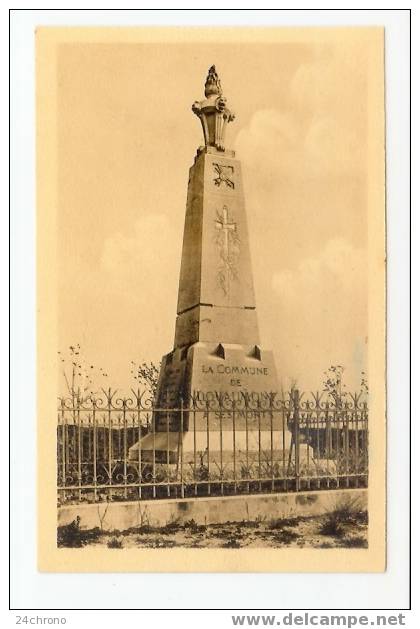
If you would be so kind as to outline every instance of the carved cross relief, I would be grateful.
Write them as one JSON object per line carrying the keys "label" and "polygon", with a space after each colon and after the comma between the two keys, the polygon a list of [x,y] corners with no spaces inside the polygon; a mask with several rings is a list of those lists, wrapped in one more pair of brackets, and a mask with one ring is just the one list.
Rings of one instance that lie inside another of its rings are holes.
{"label": "carved cross relief", "polygon": [[228,259],[229,253],[229,231],[236,231],[236,223],[230,222],[229,223],[228,210],[227,206],[223,206],[222,213],[218,215],[218,217],[216,220],[216,229],[222,230],[224,234],[224,256]]}
{"label": "carved cross relief", "polygon": [[231,280],[236,280],[238,276],[236,265],[239,254],[239,250],[240,240],[237,231],[237,224],[229,216],[229,211],[228,206],[224,205],[221,212],[217,211],[215,220],[216,238],[216,242],[219,248],[221,263],[218,269],[217,276],[218,284],[227,297],[229,294],[230,284]]}

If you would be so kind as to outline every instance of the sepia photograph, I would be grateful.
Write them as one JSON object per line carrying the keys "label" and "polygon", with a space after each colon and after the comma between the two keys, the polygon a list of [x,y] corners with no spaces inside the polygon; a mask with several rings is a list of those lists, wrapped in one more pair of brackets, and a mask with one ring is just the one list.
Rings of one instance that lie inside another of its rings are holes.
{"label": "sepia photograph", "polygon": [[38,320],[38,560],[41,571],[378,572],[385,570],[386,483],[384,33],[382,28],[81,28],[40,27],[36,33]]}

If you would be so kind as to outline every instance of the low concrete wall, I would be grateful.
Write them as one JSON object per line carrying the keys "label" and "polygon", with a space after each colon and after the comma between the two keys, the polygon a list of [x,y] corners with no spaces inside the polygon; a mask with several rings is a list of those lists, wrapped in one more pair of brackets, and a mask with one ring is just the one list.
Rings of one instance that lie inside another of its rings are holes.
{"label": "low concrete wall", "polygon": [[70,524],[78,515],[81,519],[80,526],[86,529],[102,526],[103,530],[111,531],[116,530],[120,531],[147,524],[153,526],[162,526],[175,521],[181,524],[193,519],[197,524],[212,524],[228,522],[254,521],[258,519],[266,519],[285,518],[298,516],[305,517],[325,514],[351,498],[362,509],[367,509],[367,489],[341,489],[281,494],[266,494],[226,497],[218,497],[187,499],[153,500],[143,501],[66,505],[59,508],[58,515],[58,526]]}

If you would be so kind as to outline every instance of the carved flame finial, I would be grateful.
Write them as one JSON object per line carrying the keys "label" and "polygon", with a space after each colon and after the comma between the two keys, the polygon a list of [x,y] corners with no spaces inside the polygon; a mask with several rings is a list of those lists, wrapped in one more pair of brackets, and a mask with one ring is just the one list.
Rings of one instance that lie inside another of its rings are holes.
{"label": "carved flame finial", "polygon": [[205,95],[207,99],[212,95],[216,95],[221,96],[222,92],[221,83],[216,70],[215,65],[212,65],[209,70],[205,85]]}
{"label": "carved flame finial", "polygon": [[202,126],[204,135],[205,145],[213,147],[220,151],[225,151],[224,140],[226,124],[234,120],[235,116],[233,112],[227,108],[227,101],[223,94],[220,80],[214,64],[209,69],[205,85],[205,99],[201,101],[195,101],[192,106],[192,110],[200,119]]}

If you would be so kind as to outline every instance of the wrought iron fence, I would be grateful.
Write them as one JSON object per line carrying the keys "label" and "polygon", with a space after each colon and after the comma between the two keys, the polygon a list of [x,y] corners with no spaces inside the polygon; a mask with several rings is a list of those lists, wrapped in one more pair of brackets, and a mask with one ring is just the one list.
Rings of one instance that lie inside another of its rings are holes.
{"label": "wrought iron fence", "polygon": [[172,400],[158,409],[144,393],[132,391],[129,397],[122,397],[110,389],[99,395],[82,396],[78,394],[59,399],[57,437],[58,503],[229,495],[245,493],[279,492],[366,486],[368,481],[368,404],[363,393],[347,394],[345,399],[318,393],[303,394],[295,389],[286,395],[264,394],[230,396],[226,394],[197,395],[188,400],[181,399],[175,407]]}

